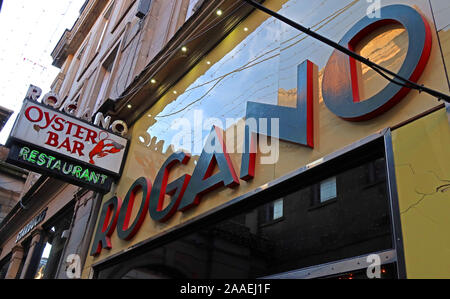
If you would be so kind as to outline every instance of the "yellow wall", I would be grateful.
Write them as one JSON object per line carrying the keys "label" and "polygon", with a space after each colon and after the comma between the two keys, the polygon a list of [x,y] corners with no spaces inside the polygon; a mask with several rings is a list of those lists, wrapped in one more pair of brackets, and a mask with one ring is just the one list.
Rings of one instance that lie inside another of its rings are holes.
{"label": "yellow wall", "polygon": [[398,129],[393,132],[393,143],[401,220],[404,242],[407,278],[450,278],[450,235],[448,231],[450,227],[450,129],[445,108]]}

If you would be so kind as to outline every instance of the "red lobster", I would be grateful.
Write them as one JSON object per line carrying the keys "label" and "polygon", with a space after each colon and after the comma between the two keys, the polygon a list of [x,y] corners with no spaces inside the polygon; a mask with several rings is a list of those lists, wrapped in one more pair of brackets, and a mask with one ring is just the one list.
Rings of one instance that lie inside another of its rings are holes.
{"label": "red lobster", "polygon": [[106,138],[100,140],[97,144],[89,154],[90,159],[89,163],[95,165],[94,157],[102,158],[110,154],[114,154],[120,152],[123,148],[124,150],[124,146],[110,139],[108,139],[109,135],[110,134],[106,133],[107,134]]}

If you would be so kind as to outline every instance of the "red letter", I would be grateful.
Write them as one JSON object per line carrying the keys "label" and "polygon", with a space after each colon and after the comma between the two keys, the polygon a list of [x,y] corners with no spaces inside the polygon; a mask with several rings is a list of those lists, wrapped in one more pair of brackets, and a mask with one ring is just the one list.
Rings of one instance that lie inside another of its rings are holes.
{"label": "red letter", "polygon": [[[215,147],[213,148],[204,148],[195,168],[187,188],[180,203],[179,208],[183,212],[192,207],[199,204],[201,196],[221,186],[232,187],[239,185],[239,180],[236,174],[230,158],[227,152],[223,139],[223,131],[220,129],[214,126],[209,137],[208,138],[206,144]],[[221,171],[213,175],[213,170],[217,165]]]}
{"label": "red letter", "polygon": [[116,226],[120,209],[121,209],[122,201],[119,197],[113,197],[107,202],[103,205],[98,224],[97,230],[91,251],[91,256],[96,256],[101,253],[102,248],[112,249],[112,246],[110,238],[114,231]]}
{"label": "red letter", "polygon": [[50,116],[48,112],[46,112],[44,113],[46,121],[46,124],[47,125],[39,127],[42,129],[45,129],[50,126],[50,125],[56,117],[57,115],[55,114],[50,120]]}
{"label": "red letter", "polygon": [[[41,109],[40,108],[35,106],[32,106],[26,109],[28,110],[25,111],[25,115],[27,119],[31,122],[39,122],[41,121],[43,117],[43,113]],[[34,109],[38,111],[39,115],[37,119],[32,119],[30,115],[30,111],[33,109]]]}
{"label": "red letter", "polygon": [[85,141],[88,142],[89,142],[90,139],[92,143],[92,144],[96,144],[97,143],[95,139],[97,138],[98,134],[96,132],[89,129],[87,129],[88,131],[87,136]]}
{"label": "red letter", "polygon": [[77,152],[78,152],[79,157],[80,156],[84,156],[83,152],[82,152],[84,148],[84,144],[81,143],[77,141],[74,141],[74,146],[72,152],[73,154]]}
{"label": "red letter", "polygon": [[[118,217],[117,230],[118,237],[123,240],[129,240],[135,236],[142,224],[146,216],[146,213],[148,209],[150,195],[152,187],[151,181],[146,178],[142,177],[135,181],[129,190],[124,200],[124,209],[121,209]],[[140,189],[142,192],[142,198],[140,207],[135,219],[131,225],[129,225],[130,220],[135,198],[136,194]]]}
{"label": "red letter", "polygon": [[47,132],[48,135],[49,133],[49,137],[46,143],[44,143],[53,147],[57,147],[59,143],[58,142],[58,135],[55,133],[51,132]]}
{"label": "red letter", "polygon": [[79,139],[83,139],[84,138],[79,135],[82,134],[83,134],[85,129],[86,131],[87,129],[85,127],[78,125],[76,132],[74,136],[74,137]]}
{"label": "red letter", "polygon": [[[53,123],[52,127],[54,130],[59,132],[63,130],[64,126],[65,125],[61,122],[64,121],[62,118],[59,117],[55,119],[55,123],[54,125]],[[55,126],[55,124],[57,125],[59,126],[57,127]]]}

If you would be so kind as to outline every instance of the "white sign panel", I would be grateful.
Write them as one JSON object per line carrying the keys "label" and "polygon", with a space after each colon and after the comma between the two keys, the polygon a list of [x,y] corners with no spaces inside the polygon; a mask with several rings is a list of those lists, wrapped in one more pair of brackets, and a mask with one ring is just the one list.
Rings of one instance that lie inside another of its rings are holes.
{"label": "white sign panel", "polygon": [[124,159],[128,141],[127,139],[56,110],[43,105],[34,101],[26,100],[18,116],[15,124],[10,136],[11,140],[21,141],[27,144],[32,144],[86,164],[112,173],[116,175],[120,174],[122,163]]}

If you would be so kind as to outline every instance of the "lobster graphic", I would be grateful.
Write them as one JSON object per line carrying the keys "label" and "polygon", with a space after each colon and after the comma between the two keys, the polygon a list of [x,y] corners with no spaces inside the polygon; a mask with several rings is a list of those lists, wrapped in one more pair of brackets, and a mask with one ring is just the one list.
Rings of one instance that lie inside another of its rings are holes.
{"label": "lobster graphic", "polygon": [[105,133],[106,137],[100,140],[97,144],[89,154],[90,159],[89,163],[95,165],[95,163],[94,158],[99,157],[97,158],[102,158],[110,154],[114,154],[119,152],[124,149],[124,145],[122,145],[110,139],[109,140],[109,135],[107,132],[103,132],[99,134]]}

